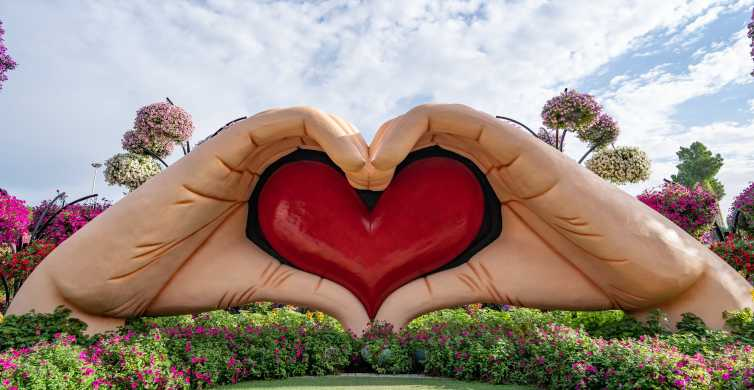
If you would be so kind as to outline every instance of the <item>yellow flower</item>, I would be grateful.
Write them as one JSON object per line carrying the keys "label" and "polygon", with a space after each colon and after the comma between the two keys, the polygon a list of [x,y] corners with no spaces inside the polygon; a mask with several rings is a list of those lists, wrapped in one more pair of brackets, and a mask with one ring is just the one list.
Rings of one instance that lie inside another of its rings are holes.
{"label": "yellow flower", "polygon": [[751,293],[752,299],[754,302],[754,289],[752,289],[750,293]]}
{"label": "yellow flower", "polygon": [[316,314],[317,320],[318,322],[322,322],[324,319],[324,313],[317,311]]}
{"label": "yellow flower", "polygon": [[3,315],[4,314],[0,313],[0,323],[2,323],[4,319]]}
{"label": "yellow flower", "polygon": [[312,311],[307,311],[306,314],[307,319],[311,321],[313,317],[314,313],[310,312]]}

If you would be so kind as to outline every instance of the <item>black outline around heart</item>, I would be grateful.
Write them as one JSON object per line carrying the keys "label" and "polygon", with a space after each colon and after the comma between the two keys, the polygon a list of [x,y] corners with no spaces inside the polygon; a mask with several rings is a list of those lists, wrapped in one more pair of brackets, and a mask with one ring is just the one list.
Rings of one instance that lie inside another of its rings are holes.
{"label": "black outline around heart", "polygon": [[[462,265],[472,258],[478,252],[498,238],[502,231],[501,204],[483,172],[472,162],[464,157],[436,146],[413,151],[406,158],[395,170],[395,176],[404,168],[415,161],[430,157],[442,157],[451,158],[462,163],[474,174],[482,189],[484,198],[484,213],[480,229],[474,239],[464,251],[451,261],[426,274],[417,276],[415,280],[428,275]],[[269,177],[278,169],[288,163],[305,160],[322,162],[332,167],[345,176],[341,169],[323,152],[299,149],[279,159],[264,170],[249,200],[249,211],[246,228],[246,235],[255,244],[264,251],[281,262],[292,267],[297,268],[275,251],[263,235],[258,218],[258,202],[261,191]],[[370,210],[374,207],[383,191],[356,190],[360,197]]]}

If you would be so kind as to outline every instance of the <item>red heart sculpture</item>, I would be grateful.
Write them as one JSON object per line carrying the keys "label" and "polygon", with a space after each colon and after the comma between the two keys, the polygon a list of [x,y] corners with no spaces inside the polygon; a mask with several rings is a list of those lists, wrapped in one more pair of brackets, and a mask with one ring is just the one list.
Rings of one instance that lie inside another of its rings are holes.
{"label": "red heart sculpture", "polygon": [[271,247],[294,266],[338,283],[352,292],[362,303],[372,319],[384,300],[395,289],[452,261],[470,245],[480,230],[484,211],[483,191],[475,175],[459,161],[443,157],[429,157],[410,163],[398,173],[370,211],[342,174],[327,164],[315,161],[296,161],[284,165],[272,173],[261,190],[258,206],[260,228]]}

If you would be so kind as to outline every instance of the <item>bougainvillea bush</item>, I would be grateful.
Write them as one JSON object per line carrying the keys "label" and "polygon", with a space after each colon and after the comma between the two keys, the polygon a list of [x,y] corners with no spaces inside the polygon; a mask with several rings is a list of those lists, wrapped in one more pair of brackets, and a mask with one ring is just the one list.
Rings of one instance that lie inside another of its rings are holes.
{"label": "bougainvillea bush", "polygon": [[[732,204],[730,210],[728,217],[728,225],[731,227],[735,226],[737,232],[740,232],[754,239],[754,182],[753,182],[738,195],[737,195]],[[737,217],[737,221],[733,220]]]}
{"label": "bougainvillea bush", "polygon": [[699,238],[709,230],[718,211],[716,199],[712,194],[699,185],[692,189],[676,183],[666,183],[661,187],[647,190],[638,195],[638,199],[676,224],[695,237]]}
{"label": "bougainvillea bush", "polygon": [[[92,202],[80,203],[70,205],[60,212],[40,234],[45,239],[58,244],[62,242],[108,208],[110,204],[107,200],[103,199]],[[43,201],[33,209],[33,220],[41,219],[42,214],[47,210],[49,215],[50,201]],[[52,206],[53,211],[57,211],[57,207]]]}
{"label": "bougainvillea bush", "polygon": [[4,246],[15,245],[20,238],[27,232],[31,221],[30,216],[30,212],[24,201],[20,200],[15,197],[5,193],[0,195],[0,246]]}
{"label": "bougainvillea bush", "polygon": [[[73,334],[56,333],[35,344],[15,346],[0,353],[0,383],[6,388],[20,389],[61,387],[75,389],[177,389],[204,388],[247,380],[306,375],[323,375],[352,370],[392,373],[419,373],[494,383],[525,384],[554,389],[652,388],[703,389],[751,388],[754,384],[754,350],[744,342],[754,331],[751,310],[728,315],[732,332],[706,330],[703,326],[678,325],[679,332],[651,331],[656,325],[633,322],[635,326],[654,335],[616,338],[594,337],[589,329],[612,327],[627,321],[619,312],[544,312],[528,309],[495,310],[487,309],[448,309],[422,316],[396,334],[388,325],[377,324],[359,338],[346,333],[329,316],[302,314],[282,307],[263,314],[241,311],[238,315],[220,311],[198,315],[136,320],[118,332],[90,338],[82,337],[79,328],[68,325]],[[10,316],[0,331],[11,324],[21,326],[18,316]],[[30,321],[40,315],[27,315],[23,326],[35,328]],[[47,316],[46,328],[55,328]]]}
{"label": "bougainvillea bush", "polygon": [[2,25],[2,21],[0,21],[0,89],[2,89],[3,84],[8,78],[6,74],[7,71],[15,69],[17,64],[10,56],[7,52],[7,49],[4,43],[3,37],[5,32]]}

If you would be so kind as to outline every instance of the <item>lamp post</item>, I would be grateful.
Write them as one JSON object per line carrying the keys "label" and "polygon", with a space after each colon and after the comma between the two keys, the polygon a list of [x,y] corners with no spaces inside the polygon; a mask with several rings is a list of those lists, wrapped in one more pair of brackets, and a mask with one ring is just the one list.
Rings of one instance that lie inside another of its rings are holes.
{"label": "lamp post", "polygon": [[92,184],[91,191],[90,193],[94,193],[96,181],[97,170],[101,167],[102,167],[102,163],[96,162],[94,162],[90,164],[94,169]]}

